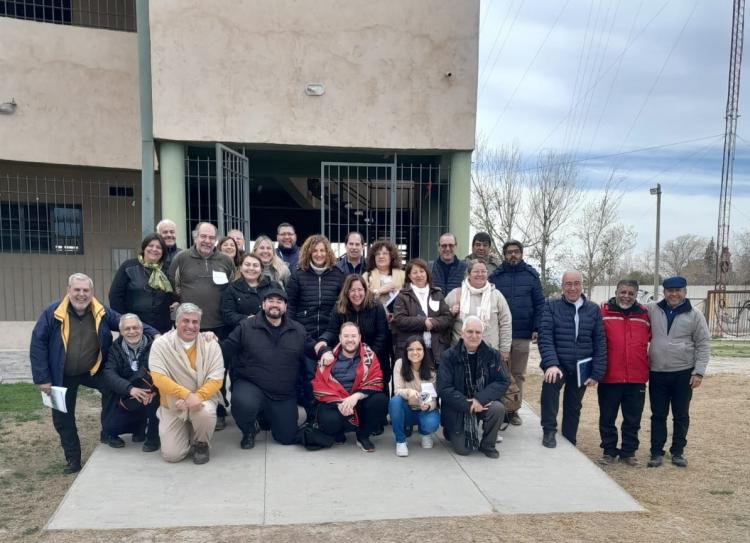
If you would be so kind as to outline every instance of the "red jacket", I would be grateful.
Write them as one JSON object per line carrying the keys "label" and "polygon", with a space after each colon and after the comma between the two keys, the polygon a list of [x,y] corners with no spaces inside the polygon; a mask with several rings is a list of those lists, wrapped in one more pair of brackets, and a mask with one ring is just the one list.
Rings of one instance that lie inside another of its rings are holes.
{"label": "red jacket", "polygon": [[627,310],[620,308],[613,297],[609,302],[602,304],[601,311],[607,342],[607,370],[602,382],[606,384],[619,383],[647,383],[649,376],[648,346],[651,335],[650,321],[646,308],[637,303]]}

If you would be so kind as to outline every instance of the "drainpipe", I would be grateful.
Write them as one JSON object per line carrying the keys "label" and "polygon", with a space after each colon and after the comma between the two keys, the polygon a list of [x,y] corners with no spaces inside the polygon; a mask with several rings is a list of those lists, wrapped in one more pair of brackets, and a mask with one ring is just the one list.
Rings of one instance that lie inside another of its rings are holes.
{"label": "drainpipe", "polygon": [[140,121],[142,156],[141,180],[142,186],[141,208],[142,222],[141,220],[142,237],[154,231],[154,151],[151,70],[149,13],[149,0],[136,0],[137,40],[139,77]]}

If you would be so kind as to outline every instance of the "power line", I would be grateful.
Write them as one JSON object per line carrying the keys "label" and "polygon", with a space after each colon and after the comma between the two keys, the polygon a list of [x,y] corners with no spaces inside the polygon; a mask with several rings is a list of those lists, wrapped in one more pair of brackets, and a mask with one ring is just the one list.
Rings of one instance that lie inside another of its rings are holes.
{"label": "power line", "polygon": [[[518,18],[523,2],[519,2],[518,7],[511,22],[507,32],[496,54],[492,65],[489,70],[485,70],[486,76],[478,93],[478,98],[481,96],[482,92],[490,79],[500,56],[506,45]],[[499,36],[503,26],[504,26],[504,21],[502,26],[501,26],[496,37],[496,41]],[[512,7],[512,3],[508,5]]]}

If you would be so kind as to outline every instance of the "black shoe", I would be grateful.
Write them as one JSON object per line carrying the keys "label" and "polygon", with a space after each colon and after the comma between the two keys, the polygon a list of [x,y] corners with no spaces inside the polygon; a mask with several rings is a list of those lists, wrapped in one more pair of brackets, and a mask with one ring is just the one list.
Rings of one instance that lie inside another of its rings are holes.
{"label": "black shoe", "polygon": [[516,411],[512,413],[508,414],[508,421],[511,425],[518,426],[522,425],[522,420]]}
{"label": "black shoe", "polygon": [[125,441],[118,436],[105,436],[103,442],[107,444],[113,448],[123,448],[125,445]]}
{"label": "black shoe", "polygon": [[217,416],[217,418],[215,426],[215,431],[220,431],[226,428],[226,417],[224,416]]}
{"label": "black shoe", "polygon": [[554,431],[544,431],[542,443],[544,447],[551,448],[556,448],[556,440],[555,436],[556,432]]}
{"label": "black shoe", "polygon": [[255,444],[255,435],[252,433],[244,433],[240,445],[241,449],[248,450],[254,448]]}
{"label": "black shoe", "polygon": [[671,461],[673,465],[677,466],[678,467],[687,467],[688,463],[686,459],[683,455],[679,454],[677,455],[672,455]]}
{"label": "black shoe", "polygon": [[145,440],[145,441],[142,447],[142,452],[152,452],[156,451],[160,449],[160,440],[161,439],[157,438],[152,440]]}
{"label": "black shoe", "polygon": [[193,446],[193,460],[194,464],[206,464],[209,460],[209,447],[207,443],[203,442],[195,442]]}
{"label": "black shoe", "polygon": [[383,434],[384,432],[384,427],[382,426],[380,426],[373,430],[371,435],[374,436],[378,436]]}
{"label": "black shoe", "polygon": [[363,437],[357,436],[357,444],[362,451],[367,452],[374,452],[375,448],[374,444],[370,441],[369,437]]}
{"label": "black shoe", "polygon": [[652,455],[647,463],[647,467],[652,468],[658,467],[662,466],[663,462],[663,456],[661,455]]}
{"label": "black shoe", "polygon": [[82,468],[80,460],[68,460],[66,465],[63,470],[64,475],[68,475],[79,472]]}
{"label": "black shoe", "polygon": [[146,438],[145,432],[141,433],[134,433],[132,436],[132,442],[136,443],[145,442]]}
{"label": "black shoe", "polygon": [[499,458],[500,455],[498,450],[494,447],[486,447],[480,446],[479,451],[483,453],[486,457],[490,458],[495,459]]}

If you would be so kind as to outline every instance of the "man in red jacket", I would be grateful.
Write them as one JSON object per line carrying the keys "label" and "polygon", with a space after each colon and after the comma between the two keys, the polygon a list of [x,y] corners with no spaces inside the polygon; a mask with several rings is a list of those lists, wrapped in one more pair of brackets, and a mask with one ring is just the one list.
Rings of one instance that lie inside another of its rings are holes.
{"label": "man in red jacket", "polygon": [[[607,340],[607,372],[598,387],[598,400],[600,411],[599,428],[603,453],[600,464],[613,464],[619,455],[621,461],[630,466],[638,466],[635,453],[639,446],[638,433],[645,400],[646,384],[649,376],[648,346],[650,338],[650,322],[646,308],[635,301],[639,286],[637,281],[626,279],[617,282],[616,296],[600,306]],[[621,448],[617,448],[618,434],[615,422],[620,408],[622,409]]]}

